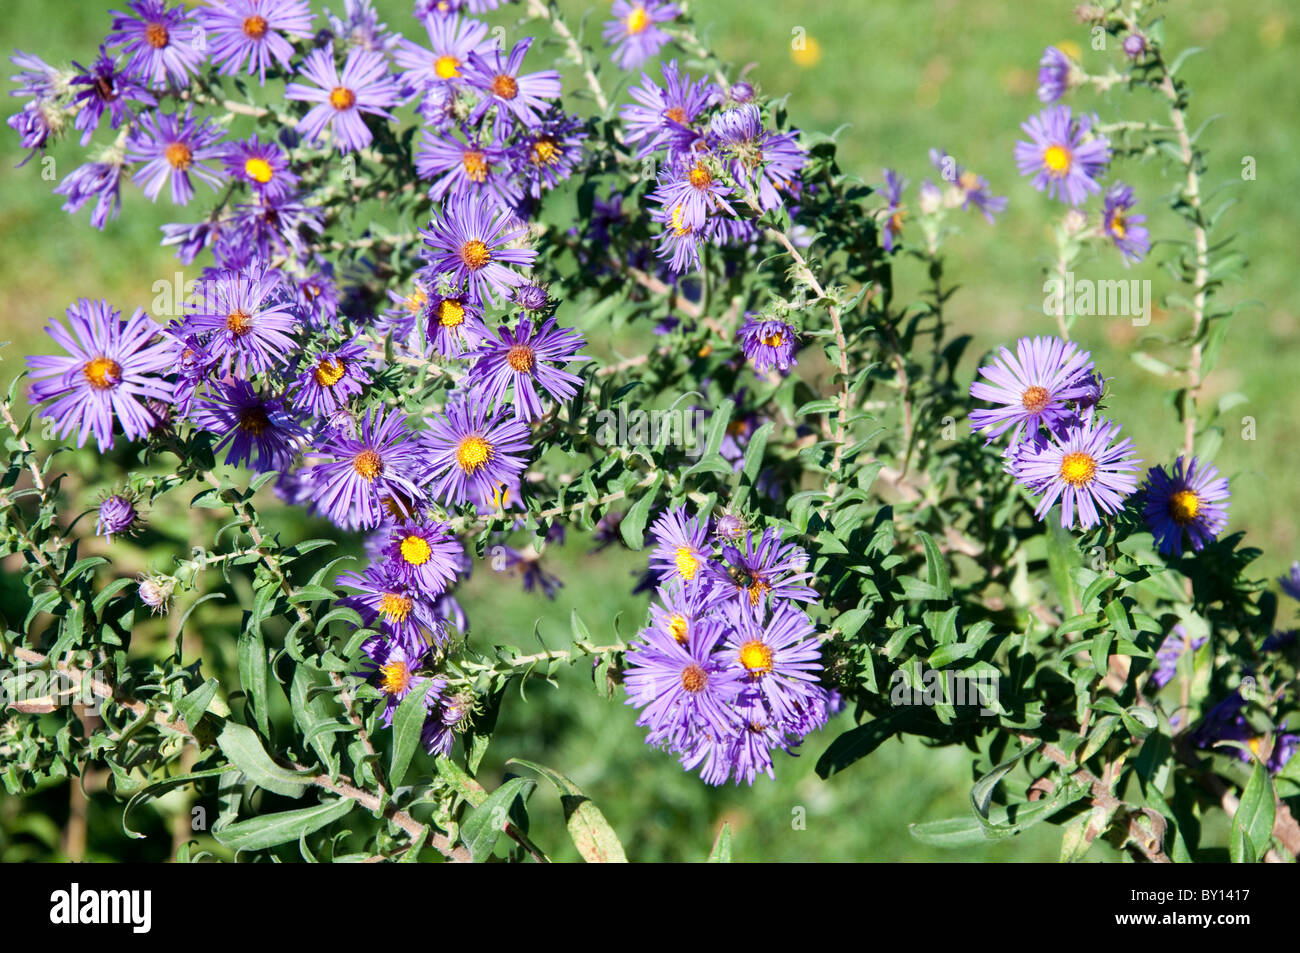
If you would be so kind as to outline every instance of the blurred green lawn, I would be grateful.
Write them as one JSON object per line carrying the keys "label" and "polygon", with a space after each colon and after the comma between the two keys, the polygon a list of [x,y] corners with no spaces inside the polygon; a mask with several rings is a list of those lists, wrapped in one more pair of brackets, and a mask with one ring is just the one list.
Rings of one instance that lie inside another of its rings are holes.
{"label": "blurred green lawn", "polygon": [[[959,219],[965,234],[949,242],[950,275],[962,285],[949,313],[957,330],[975,335],[974,355],[1023,333],[1050,333],[1055,325],[1041,313],[1043,261],[1050,252],[1050,221],[1060,210],[1016,175],[1011,153],[1020,122],[1039,106],[1034,95],[1036,63],[1044,45],[1070,40],[1087,51],[1087,32],[1072,20],[1070,2],[979,4],[942,0],[826,3],[715,0],[697,7],[707,37],[729,62],[758,64],[749,76],[771,95],[790,93],[790,116],[806,130],[840,133],[844,169],[874,184],[888,165],[917,183],[929,175],[928,148],[938,145],[989,178],[996,193],[1011,197],[1010,211],[992,229],[974,215]],[[512,755],[546,763],[572,776],[604,810],[636,859],[702,859],[721,820],[731,821],[740,859],[1047,859],[1055,856],[1055,827],[1039,826],[1022,839],[954,853],[923,847],[907,835],[907,824],[968,811],[969,757],[965,751],[926,751],[919,742],[891,743],[829,783],[817,780],[811,765],[848,716],[808,743],[804,757],[778,761],[776,782],[762,780],[751,789],[712,791],[642,744],[630,711],[596,697],[584,672],[566,671],[557,688],[529,686],[529,705],[508,700],[486,767],[493,772]],[[1169,3],[1169,43],[1207,48],[1184,72],[1194,90],[1192,124],[1223,114],[1205,140],[1212,148],[1208,185],[1233,179],[1241,204],[1226,220],[1252,265],[1228,297],[1260,303],[1241,313],[1207,393],[1243,392],[1250,401],[1231,417],[1255,416],[1258,439],[1245,442],[1231,425],[1216,461],[1233,480],[1231,523],[1267,551],[1257,568],[1275,576],[1295,557],[1300,447],[1295,439],[1297,298],[1293,270],[1300,186],[1293,134],[1300,96],[1289,69],[1300,50],[1300,12],[1290,0]],[[158,225],[174,216],[166,201],[155,208],[128,185],[122,216],[101,234],[88,227],[86,209],[73,218],[62,213],[37,160],[17,170],[16,137],[6,128],[0,153],[0,337],[15,342],[0,352],[5,379],[20,370],[22,354],[46,347],[39,328],[79,296],[104,297],[124,308],[149,303],[153,281],[179,269],[158,243]],[[590,557],[576,538],[556,565],[567,583],[554,603],[516,592],[516,584],[481,570],[462,591],[478,640],[528,644],[537,616],[550,645],[567,638],[570,610],[577,606],[594,634],[609,634],[620,611],[625,635],[640,620],[646,602],[626,595],[639,555]],[[1169,462],[1181,435],[1158,380],[1129,360],[1138,332],[1125,319],[1081,319],[1075,329],[1112,381],[1113,409],[1149,462]],[[89,62],[108,23],[109,0],[5,0],[0,46],[37,53],[50,60]],[[1155,237],[1168,236],[1175,223],[1159,199],[1174,186],[1152,166],[1119,171],[1137,187]],[[1164,272],[1151,264],[1123,274],[1112,257],[1085,264],[1079,276],[1152,278],[1157,295],[1170,289]],[[534,801],[539,841],[566,845],[559,809],[540,791]],[[378,0],[389,26],[417,37],[408,0]],[[1104,117],[1148,107],[1115,93],[1109,102],[1079,101]],[[60,179],[81,160],[75,140],[52,149]],[[790,39],[802,29],[821,54],[796,63]],[[1157,314],[1149,331],[1173,333],[1182,317]],[[1241,157],[1254,156],[1258,178],[1240,183]],[[607,7],[599,2],[586,30],[596,39]],[[564,8],[580,14],[589,4],[564,0]],[[799,807],[806,811],[806,830],[794,829]],[[615,71],[608,62],[602,72],[608,89]]]}

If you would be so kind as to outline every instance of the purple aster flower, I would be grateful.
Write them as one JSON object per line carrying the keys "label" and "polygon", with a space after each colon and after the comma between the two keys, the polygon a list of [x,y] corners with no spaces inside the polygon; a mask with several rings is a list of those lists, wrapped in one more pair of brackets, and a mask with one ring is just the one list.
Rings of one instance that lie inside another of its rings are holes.
{"label": "purple aster flower", "polygon": [[603,31],[604,40],[615,47],[611,57],[620,69],[632,69],[657,56],[659,50],[672,39],[669,34],[658,28],[657,24],[671,21],[681,14],[681,9],[674,4],[661,0],[614,0],[611,12],[615,19],[606,22]]}
{"label": "purple aster flower", "polygon": [[669,269],[676,274],[681,274],[690,269],[698,269],[701,263],[700,259],[699,244],[702,235],[701,231],[690,226],[683,221],[684,210],[681,205],[665,207],[653,212],[650,219],[664,226],[656,252],[657,257],[667,262]]}
{"label": "purple aster flower", "polygon": [[755,97],[756,93],[754,86],[750,83],[746,81],[741,80],[734,83],[729,87],[727,95],[728,99],[737,104],[746,104],[752,102]]}
{"label": "purple aster flower", "polygon": [[526,311],[537,313],[547,310],[551,303],[547,289],[542,285],[534,283],[528,283],[515,288],[514,302]]}
{"label": "purple aster flower", "polygon": [[247,185],[258,194],[283,196],[297,187],[300,178],[291,171],[287,155],[281,147],[273,142],[261,142],[255,134],[248,139],[229,144],[222,158],[227,174]]}
{"label": "purple aster flower", "polygon": [[91,200],[95,201],[90,218],[91,226],[102,230],[110,218],[117,219],[121,205],[120,189],[122,165],[114,163],[96,163],[83,164],[72,171],[53,191],[67,197],[62,207],[67,213],[75,213]]}
{"label": "purple aster flower", "polygon": [[262,472],[285,469],[297,454],[306,433],[280,397],[262,395],[248,382],[237,378],[215,384],[214,393],[208,398],[199,400],[193,413],[196,426],[221,436],[213,448],[215,452],[229,446],[225,462],[232,466],[246,465]]}
{"label": "purple aster flower", "polygon": [[431,596],[442,592],[455,581],[464,556],[463,547],[442,523],[429,524],[406,521],[394,526],[385,534],[383,552],[387,567],[395,579]]}
{"label": "purple aster flower", "polygon": [[1031,141],[1020,140],[1015,147],[1015,158],[1021,175],[1032,175],[1034,188],[1073,206],[1082,205],[1088,194],[1102,191],[1097,178],[1104,173],[1112,155],[1108,138],[1091,135],[1091,121],[1086,117],[1074,118],[1069,106],[1055,105],[1032,117],[1020,126]]}
{"label": "purple aster flower", "polygon": [[500,556],[501,567],[498,571],[508,572],[519,575],[524,592],[540,591],[548,598],[554,600],[563,583],[561,579],[543,566],[541,554],[531,549],[521,550],[506,546],[493,547],[494,560]]}
{"label": "purple aster flower", "polygon": [[700,230],[714,211],[722,209],[734,216],[734,212],[725,200],[731,190],[715,177],[704,155],[698,154],[682,159],[659,173],[659,186],[648,198],[671,210],[673,226]]}
{"label": "purple aster flower", "polygon": [[660,66],[664,84],[660,86],[643,73],[641,86],[631,88],[628,93],[636,103],[623,106],[620,114],[626,128],[628,145],[639,146],[638,159],[662,148],[667,148],[671,160],[677,152],[687,149],[701,137],[701,131],[695,126],[702,113],[720,97],[720,90],[707,77],[694,82],[688,74],[679,72],[675,61]]}
{"label": "purple aster flower", "polygon": [[1184,467],[1184,458],[1180,455],[1167,475],[1161,465],[1148,470],[1147,483],[1143,490],[1143,517],[1156,539],[1160,553],[1179,557],[1182,553],[1184,531],[1194,551],[1199,552],[1207,542],[1213,541],[1226,525],[1229,495],[1228,479],[1219,477],[1217,468],[1194,457]]}
{"label": "purple aster flower", "polygon": [[534,250],[507,247],[511,243],[524,237],[528,232],[509,212],[492,208],[486,201],[451,195],[444,204],[440,215],[432,220],[428,229],[422,229],[420,233],[428,250],[421,250],[433,276],[446,273],[457,287],[465,287],[476,300],[486,296],[490,300],[525,281],[524,277],[510,269],[508,265],[531,266],[537,254]]}
{"label": "purple aster flower", "polygon": [[435,602],[412,585],[397,579],[386,566],[372,564],[363,573],[347,572],[337,578],[338,585],[356,590],[356,594],[339,600],[339,604],[355,609],[360,615],[365,626],[373,628],[377,621],[387,643],[398,645],[409,655],[423,657],[431,646],[443,644],[449,635],[445,621],[435,612]]}
{"label": "purple aster flower", "polygon": [[[1192,741],[1200,748],[1211,748],[1224,741],[1240,742],[1246,746],[1227,749],[1234,757],[1248,764],[1252,764],[1255,758],[1263,758],[1266,735],[1260,735],[1245,717],[1246,699],[1237,691],[1215,705],[1192,733]],[[1272,734],[1272,747],[1263,763],[1270,774],[1278,775],[1300,745],[1300,736],[1285,732],[1286,723],[1282,722]]]}
{"label": "purple aster flower", "polygon": [[310,466],[303,477],[312,485],[311,506],[344,529],[378,527],[391,509],[408,516],[422,498],[428,472],[424,451],[411,433],[403,413],[382,407],[370,409],[358,422],[356,435],[338,429],[332,432],[309,455],[320,460]]}
{"label": "purple aster flower", "polygon": [[188,85],[190,74],[197,72],[204,59],[204,44],[191,16],[180,6],[168,8],[163,0],[131,0],[128,4],[135,17],[115,10],[110,12],[114,17],[106,42],[109,47],[121,46],[122,52],[128,56],[127,72],[155,88],[169,84],[179,89]]}
{"label": "purple aster flower", "polygon": [[501,0],[415,0],[413,14],[416,19],[421,20],[432,18],[452,16],[463,11],[479,15],[495,10],[500,6]]}
{"label": "purple aster flower", "polygon": [[657,627],[642,630],[642,642],[635,642],[627,654],[624,682],[628,697],[627,703],[642,709],[636,723],[649,729],[647,743],[679,751],[691,748],[700,736],[730,736],[737,730],[738,720],[732,706],[742,686],[740,673],[727,664],[727,655],[718,649],[726,630],[720,622],[709,620],[695,626],[685,646]]}
{"label": "purple aster flower", "polygon": [[883,214],[883,224],[881,230],[882,245],[886,252],[893,252],[901,234],[906,211],[901,202],[903,192],[907,186],[907,180],[897,175],[893,170],[885,169],[883,173],[885,182],[888,205]]}
{"label": "purple aster flower", "polygon": [[73,97],[73,105],[79,109],[74,124],[82,132],[81,145],[86,145],[97,128],[104,111],[108,110],[112,128],[117,129],[130,113],[127,102],[135,102],[150,106],[156,105],[156,99],[131,76],[118,69],[116,57],[109,55],[101,45],[99,57],[89,69],[74,61],[73,66],[80,72],[69,81],[71,87],[82,87]]}
{"label": "purple aster flower", "polygon": [[307,206],[296,193],[255,193],[254,203],[236,205],[234,211],[214,246],[214,256],[228,267],[255,259],[269,259],[277,256],[302,257],[308,253],[303,231],[321,234],[324,226],[324,214],[321,209]]}
{"label": "purple aster flower", "polygon": [[478,359],[469,374],[470,383],[479,389],[483,398],[499,406],[505,403],[507,390],[511,390],[515,418],[531,421],[542,414],[542,406],[537,391],[538,386],[559,403],[572,399],[583,379],[564,370],[563,366],[582,357],[578,352],[587,343],[577,330],[558,328],[555,317],[548,319],[534,331],[532,318],[522,316],[513,332],[505,325],[498,329],[497,338],[484,340],[477,350]]}
{"label": "purple aster flower", "polygon": [[445,686],[445,680],[417,674],[427,654],[427,646],[412,645],[401,640],[369,639],[361,648],[368,658],[361,671],[356,674],[375,679],[376,686],[386,702],[381,723],[386,727],[390,727],[398,706],[412,691],[425,693],[426,718],[429,709],[435,705],[439,694]]}
{"label": "purple aster flower", "polygon": [[404,70],[400,78],[402,85],[419,93],[461,82],[463,70],[471,53],[486,55],[497,45],[488,35],[488,25],[478,21],[451,16],[437,16],[423,19],[430,43],[430,50],[402,38],[394,55],[395,63]]}
{"label": "purple aster flower", "polygon": [[782,204],[782,192],[789,192],[798,179],[808,157],[791,133],[771,133],[763,127],[761,112],[757,105],[744,105],[715,114],[710,124],[710,132],[719,145],[732,157],[729,167],[734,178],[748,190],[756,190],[762,209],[774,209]]}
{"label": "purple aster flower", "polygon": [[569,178],[577,167],[582,155],[582,143],[586,136],[583,120],[561,113],[546,118],[536,129],[528,131],[511,152],[512,165],[516,176],[533,199],[540,199],[543,190],[550,190]]}
{"label": "purple aster flower", "polygon": [[1122,510],[1124,499],[1136,489],[1137,479],[1134,475],[1141,461],[1133,457],[1133,441],[1128,438],[1115,444],[1121,426],[1098,416],[1067,425],[1063,430],[1050,432],[1050,439],[1023,442],[1012,467],[1016,479],[1033,492],[1043,494],[1034,515],[1042,520],[1059,498],[1061,502],[1061,526],[1072,528],[1077,507],[1081,529],[1086,530],[1102,522],[1100,513],[1114,514]]}
{"label": "purple aster flower", "polygon": [[101,300],[82,299],[66,310],[70,331],[54,320],[46,328],[47,334],[67,352],[67,356],[37,355],[26,358],[33,379],[29,394],[33,403],[53,402],[41,415],[54,423],[60,439],[76,431],[79,448],[93,432],[100,452],[113,447],[113,419],[119,420],[124,435],[131,441],[148,435],[155,417],[142,402],[151,398],[170,403],[174,388],[161,378],[171,365],[171,347],[161,334],[162,329],[140,308],[124,322],[120,312]]}
{"label": "purple aster flower", "polygon": [[515,484],[527,465],[526,457],[532,450],[527,426],[517,419],[507,419],[500,410],[489,414],[487,399],[472,391],[466,398],[449,400],[444,414],[434,418],[426,418],[425,452],[433,474],[432,495],[446,504],[489,503],[495,499],[501,486]]}
{"label": "purple aster flower", "polygon": [[994,409],[971,411],[970,420],[973,431],[985,431],[988,443],[1014,426],[1010,444],[1013,448],[1024,435],[1034,436],[1040,424],[1056,430],[1072,421],[1075,415],[1069,404],[1090,394],[1092,364],[1089,352],[1080,351],[1075,343],[1055,337],[1026,338],[1018,339],[1015,356],[1004,346],[991,364],[980,368],[979,373],[987,382],[976,380],[970,390],[972,397],[1002,405]]}
{"label": "purple aster flower", "polygon": [[1286,575],[1279,577],[1278,581],[1283,591],[1293,599],[1300,601],[1300,562],[1293,562],[1290,572]]}
{"label": "purple aster flower", "polygon": [[49,101],[29,102],[21,111],[8,118],[7,124],[19,134],[21,147],[30,150],[28,154],[17,166],[22,167],[36,155],[44,150],[50,138],[56,131],[55,123],[60,132],[63,124],[62,114],[57,105]]}
{"label": "purple aster flower", "polygon": [[1187,652],[1196,653],[1209,639],[1205,636],[1191,639],[1186,629],[1182,624],[1178,624],[1164,640],[1157,652],[1155,661],[1156,667],[1151,676],[1148,691],[1158,691],[1170,682],[1176,674],[1179,660]]}
{"label": "purple aster flower", "polygon": [[801,609],[790,603],[781,603],[774,608],[770,616],[764,611],[761,615],[733,603],[727,608],[725,616],[729,626],[725,647],[730,656],[728,663],[743,676],[745,694],[758,696],[767,710],[783,725],[797,725],[810,707],[815,707],[814,698],[820,700],[821,710],[825,709],[825,691],[818,682],[823,667],[820,648],[813,622]]}
{"label": "purple aster flower", "polygon": [[1044,51],[1039,65],[1037,94],[1040,101],[1046,104],[1055,103],[1063,96],[1070,86],[1073,65],[1069,57],[1056,47],[1048,46]]}
{"label": "purple aster flower", "polygon": [[695,586],[683,581],[682,577],[673,574],[666,585],[657,588],[659,602],[650,604],[651,626],[670,636],[680,644],[687,645],[696,627],[715,617],[715,610],[721,603],[718,592],[706,586]]}
{"label": "purple aster flower", "polygon": [[288,362],[289,356],[300,347],[291,335],[297,320],[282,284],[283,274],[264,265],[241,271],[220,271],[203,283],[201,299],[192,306],[184,321],[186,332],[206,337],[206,349],[227,370],[232,370],[240,376],[258,373]]}
{"label": "purple aster flower", "polygon": [[805,582],[813,578],[812,573],[807,571],[808,555],[798,544],[782,542],[782,530],[769,528],[763,531],[756,544],[753,532],[748,534],[742,548],[724,543],[723,554],[726,565],[711,563],[707,566],[711,585],[741,605],[758,611],[769,602],[774,606],[781,600],[816,602],[820,595]]}
{"label": "purple aster flower", "polygon": [[[986,178],[962,166],[951,156],[941,149],[930,149],[930,160],[949,187],[948,204],[952,206],[960,206],[963,211],[968,210],[973,206],[981,212],[990,224],[994,223],[996,214],[1004,212],[1008,203],[1007,197],[994,196]],[[922,188],[922,211],[928,207],[936,211],[942,194],[926,180]]]}
{"label": "purple aster flower", "polygon": [[23,71],[11,77],[11,82],[17,84],[19,88],[10,92],[11,96],[40,100],[53,98],[58,95],[62,75],[59,69],[47,63],[38,56],[15,50],[9,60]]}
{"label": "purple aster flower", "polygon": [[353,342],[319,352],[313,360],[303,368],[297,378],[299,387],[293,398],[294,405],[317,417],[325,417],[345,407],[351,398],[362,393],[371,378],[364,357],[367,349],[365,345]]}
{"label": "purple aster flower", "polygon": [[749,529],[747,522],[738,514],[727,512],[718,517],[714,530],[715,535],[721,539],[735,542],[742,538]]}
{"label": "purple aster flower", "polygon": [[475,51],[469,54],[464,72],[466,84],[486,94],[469,117],[471,122],[478,123],[490,107],[497,106],[496,127],[498,136],[503,136],[509,131],[511,116],[530,129],[541,123],[539,114],[549,110],[550,102],[559,98],[563,89],[558,71],[548,70],[521,75],[519,69],[533,41],[533,37],[525,37],[515,45],[508,56],[503,58],[501,48],[494,45],[490,51],[481,55]]}
{"label": "purple aster flower", "polygon": [[[421,178],[434,180],[428,191],[429,198],[438,203],[448,194],[477,203],[493,202],[504,210],[514,209],[522,195],[510,180],[506,167],[506,150],[497,144],[463,141],[450,133],[438,133],[426,130],[416,153],[416,169]],[[470,131],[461,129],[467,140],[472,138]]]}
{"label": "purple aster flower", "polygon": [[113,535],[128,534],[137,524],[139,515],[134,502],[128,495],[114,493],[108,496],[102,501],[98,509],[96,528],[96,535],[104,536],[111,542]]}
{"label": "purple aster flower", "polygon": [[320,141],[327,126],[332,130],[340,151],[344,153],[365,149],[374,139],[362,116],[364,112],[390,120],[395,118],[386,110],[397,102],[399,89],[395,79],[388,73],[386,59],[382,54],[355,47],[349,50],[341,75],[335,64],[333,42],[308,54],[301,71],[315,86],[291,82],[285,87],[284,98],[316,103],[300,121],[298,129],[309,140]]}
{"label": "purple aster flower", "polygon": [[220,160],[226,147],[215,144],[225,133],[207,117],[197,124],[192,117],[192,107],[187,106],[184,114],[167,114],[155,110],[140,115],[138,126],[126,140],[127,160],[145,163],[133,174],[133,181],[141,183],[145,195],[155,202],[165,183],[170,182],[172,203],[185,206],[195,194],[190,178],[191,173],[214,189],[219,187],[223,177],[218,169],[204,163],[208,160]]}
{"label": "purple aster flower", "polygon": [[387,24],[379,22],[379,14],[373,8],[372,0],[344,0],[344,17],[335,16],[325,9],[332,35],[342,41],[343,48],[349,49],[354,47],[387,55],[402,39],[399,34],[387,32]]}
{"label": "purple aster flower", "polygon": [[198,11],[199,21],[211,36],[210,45],[213,63],[218,66],[220,75],[234,75],[247,63],[247,71],[250,75],[256,70],[261,85],[265,85],[266,70],[274,58],[287,73],[292,71],[290,63],[294,50],[287,37],[305,38],[312,34],[312,12],[306,0],[207,0],[208,6]]}
{"label": "purple aster flower", "polygon": [[435,292],[428,297],[423,309],[425,340],[428,348],[446,357],[458,357],[477,348],[480,342],[490,337],[491,333],[484,322],[481,309],[459,293],[445,295]]}
{"label": "purple aster flower", "polygon": [[1143,260],[1151,247],[1148,229],[1143,224],[1147,218],[1144,214],[1132,215],[1129,211],[1137,204],[1132,188],[1122,183],[1116,182],[1108,189],[1104,198],[1103,229],[1121,253],[1126,265]]}
{"label": "purple aster flower", "polygon": [[793,356],[798,339],[794,327],[782,321],[751,314],[736,334],[746,359],[752,361],[756,373],[763,373],[774,366],[784,373],[799,362]]}
{"label": "purple aster flower", "polygon": [[657,545],[650,556],[650,567],[666,581],[678,580],[686,584],[688,591],[699,587],[694,584],[704,578],[706,568],[710,562],[711,546],[709,542],[707,520],[703,526],[697,517],[688,517],[684,507],[677,507],[660,516],[649,529]]}

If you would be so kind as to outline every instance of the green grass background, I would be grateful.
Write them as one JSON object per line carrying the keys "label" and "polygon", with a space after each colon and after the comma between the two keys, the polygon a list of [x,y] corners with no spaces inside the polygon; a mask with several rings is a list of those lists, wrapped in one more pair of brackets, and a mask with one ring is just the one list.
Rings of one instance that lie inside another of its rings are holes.
{"label": "green grass background", "polygon": [[[975,336],[974,354],[1025,333],[1051,333],[1055,324],[1041,312],[1041,269],[1051,251],[1050,224],[1060,210],[1016,175],[1011,153],[1020,122],[1035,109],[1035,65],[1044,45],[1072,41],[1087,52],[1087,31],[1072,20],[1070,2],[962,3],[955,0],[881,0],[835,3],[711,0],[696,13],[710,42],[735,65],[758,64],[748,75],[772,96],[789,92],[790,115],[805,130],[839,133],[844,170],[877,184],[886,165],[918,182],[929,175],[927,149],[939,145],[982,174],[1012,203],[994,228],[973,215],[958,218],[964,233],[950,242],[950,276],[962,286],[949,311],[956,329]],[[822,783],[811,770],[818,754],[849,721],[847,714],[806,744],[804,757],[779,759],[775,783],[762,778],[753,788],[712,791],[642,744],[630,710],[596,697],[583,671],[568,670],[556,686],[530,685],[528,704],[510,699],[485,767],[490,776],[509,755],[540,761],[569,774],[603,808],[635,859],[702,859],[721,821],[733,824],[737,858],[794,860],[1049,859],[1056,854],[1056,829],[1041,825],[1020,839],[957,852],[926,847],[909,838],[907,824],[968,811],[969,757],[965,751],[927,751],[918,741],[888,744],[844,774]],[[1241,312],[1206,393],[1243,392],[1249,401],[1233,413],[1216,462],[1233,481],[1232,523],[1266,551],[1258,569],[1275,576],[1295,557],[1297,488],[1295,223],[1300,212],[1300,167],[1294,154],[1300,95],[1289,68],[1300,53],[1300,10],[1288,0],[1168,3],[1168,43],[1205,47],[1184,72],[1194,91],[1191,124],[1222,114],[1205,140],[1212,148],[1208,185],[1233,179],[1240,204],[1225,221],[1252,265],[1226,296],[1259,303]],[[14,342],[0,352],[4,379],[20,370],[22,354],[46,349],[40,327],[79,296],[104,297],[123,308],[149,304],[153,281],[179,270],[174,259],[157,245],[159,223],[187,213],[151,203],[127,185],[122,216],[101,234],[87,226],[87,210],[74,217],[62,213],[37,160],[17,170],[16,136],[5,130],[0,151],[0,337]],[[516,583],[480,571],[461,592],[478,640],[529,644],[535,620],[552,646],[568,637],[570,609],[577,607],[598,639],[622,612],[625,635],[643,615],[645,601],[626,594],[642,556],[591,554],[575,538],[555,564],[566,583],[554,603],[518,592]],[[1125,318],[1084,318],[1075,327],[1113,383],[1113,410],[1150,462],[1171,460],[1181,436],[1161,381],[1130,361],[1138,333]],[[51,61],[90,61],[107,25],[108,0],[5,0],[0,46],[37,53]],[[1137,187],[1155,237],[1172,235],[1176,222],[1160,203],[1175,185],[1153,165],[1118,171]],[[540,791],[534,802],[536,838],[562,858],[573,858],[555,799]],[[113,802],[94,799],[89,855],[112,856],[121,844]],[[1125,272],[1112,254],[1081,265],[1079,277],[1153,279],[1157,296],[1171,286],[1154,263]],[[1151,101],[1120,93],[1079,102],[1107,118],[1147,114]],[[389,26],[423,40],[409,15],[410,0],[379,0]],[[821,49],[815,64],[796,63],[790,44],[801,30]],[[52,149],[60,179],[82,160],[71,139]],[[1157,312],[1150,331],[1178,333],[1182,316]],[[1257,440],[1240,440],[1240,416],[1255,417]],[[595,39],[607,7],[598,1],[586,30]],[[1256,181],[1239,181],[1244,156],[1256,160]],[[601,73],[610,89],[616,71],[607,61]],[[576,19],[589,4],[565,1]],[[1104,55],[1086,52],[1088,65],[1098,66]]]}

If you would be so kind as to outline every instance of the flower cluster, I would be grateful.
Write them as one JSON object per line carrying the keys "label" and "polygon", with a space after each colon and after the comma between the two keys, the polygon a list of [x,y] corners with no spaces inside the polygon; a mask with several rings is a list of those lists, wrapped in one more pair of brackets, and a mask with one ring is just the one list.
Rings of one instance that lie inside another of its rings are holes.
{"label": "flower cluster", "polygon": [[679,755],[685,768],[697,768],[709,784],[752,782],[759,773],[772,774],[772,752],[792,750],[803,737],[826,722],[831,695],[818,683],[823,661],[814,623],[799,604],[817,601],[817,592],[808,585],[807,555],[797,544],[784,542],[779,531],[743,532],[743,543],[721,523],[713,528],[679,508],[664,514],[650,529],[656,543],[650,569],[658,575],[658,602],[651,607],[651,621],[628,654],[625,680],[629,703],[642,710],[637,723],[648,729],[647,742]]}

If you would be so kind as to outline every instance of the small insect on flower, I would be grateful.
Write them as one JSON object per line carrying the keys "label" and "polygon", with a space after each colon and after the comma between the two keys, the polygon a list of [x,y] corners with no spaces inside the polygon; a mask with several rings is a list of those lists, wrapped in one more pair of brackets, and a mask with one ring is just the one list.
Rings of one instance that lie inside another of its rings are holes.
{"label": "small insect on flower", "polygon": [[149,398],[171,403],[174,387],[162,377],[171,368],[171,344],[161,336],[161,328],[140,308],[127,321],[106,302],[81,299],[66,310],[69,329],[54,320],[46,328],[48,335],[67,352],[66,356],[31,356],[26,359],[34,380],[29,392],[33,403],[53,402],[41,415],[54,423],[61,438],[75,432],[79,448],[93,432],[100,452],[113,448],[113,424],[116,419],[129,441],[147,436],[155,419],[144,403]]}
{"label": "small insect on flower", "polygon": [[972,411],[969,416],[972,430],[985,432],[987,443],[1013,428],[1010,444],[1013,448],[1025,436],[1033,437],[1041,426],[1058,430],[1076,417],[1070,403],[1088,398],[1093,392],[1094,383],[1090,375],[1093,367],[1089,352],[1081,351],[1075,343],[1054,337],[1025,338],[1017,340],[1015,355],[1003,346],[992,363],[979,369],[982,379],[972,383],[970,392],[973,397],[1001,405],[993,409]]}
{"label": "small insect on flower", "polygon": [[82,87],[73,97],[73,104],[79,108],[73,125],[83,132],[81,145],[86,146],[97,128],[104,111],[108,110],[112,128],[116,130],[132,112],[127,104],[133,102],[149,106],[156,106],[156,101],[135,78],[119,70],[117,58],[107,53],[101,45],[99,57],[89,69],[75,62],[72,66],[80,72],[68,82],[71,87]]}
{"label": "small insect on flower", "polygon": [[1020,140],[1015,147],[1015,158],[1021,175],[1032,175],[1035,188],[1070,205],[1080,206],[1090,193],[1100,193],[1101,187],[1097,180],[1104,172],[1111,157],[1110,143],[1105,136],[1091,134],[1091,121],[1086,117],[1075,118],[1068,106],[1054,105],[1031,118],[1020,126],[1029,137],[1029,141]]}
{"label": "small insect on flower", "polygon": [[1101,523],[1101,513],[1114,514],[1123,509],[1124,499],[1136,490],[1140,461],[1133,456],[1133,441],[1128,438],[1116,443],[1120,426],[1098,416],[1068,424],[1061,432],[1052,431],[1049,437],[1022,443],[1012,464],[1012,471],[1017,480],[1033,492],[1043,494],[1034,514],[1041,520],[1059,499],[1061,503],[1061,527],[1072,528],[1076,508],[1081,529],[1086,530]]}
{"label": "small insect on flower", "polygon": [[400,91],[396,80],[388,73],[386,56],[357,47],[350,48],[341,75],[335,64],[333,41],[313,51],[305,59],[302,72],[315,86],[289,82],[285,88],[285,98],[316,103],[299,123],[299,131],[310,140],[320,141],[327,127],[332,130],[340,152],[346,153],[365,149],[374,139],[361,114],[372,114],[388,120],[395,118],[386,110],[396,104]]}
{"label": "small insect on flower", "polygon": [[1212,542],[1227,524],[1227,510],[1230,493],[1227,479],[1219,477],[1217,468],[1194,457],[1187,464],[1180,455],[1167,474],[1162,466],[1157,465],[1148,471],[1147,484],[1143,489],[1143,517],[1155,537],[1160,552],[1178,557],[1182,554],[1184,533],[1193,550],[1200,552],[1207,542]]}
{"label": "small insect on flower", "polygon": [[725,593],[730,600],[758,613],[768,604],[775,606],[780,601],[816,602],[820,595],[807,583],[814,575],[806,570],[809,559],[807,552],[795,542],[783,542],[780,528],[770,528],[763,530],[756,543],[751,531],[741,546],[727,544],[723,546],[724,563],[710,563],[707,583]]}

